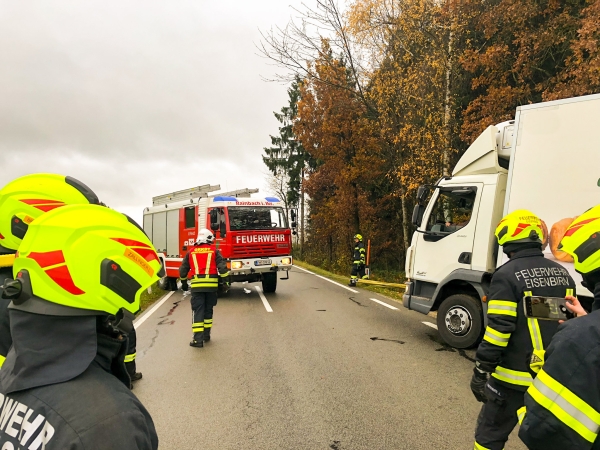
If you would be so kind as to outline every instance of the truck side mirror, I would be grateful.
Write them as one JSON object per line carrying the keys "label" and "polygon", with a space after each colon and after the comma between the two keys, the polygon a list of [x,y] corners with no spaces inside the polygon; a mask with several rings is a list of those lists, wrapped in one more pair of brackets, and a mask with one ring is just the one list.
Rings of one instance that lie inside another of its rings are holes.
{"label": "truck side mirror", "polygon": [[430,191],[429,187],[424,185],[420,186],[417,191],[417,203],[421,203],[425,200],[428,195]]}
{"label": "truck side mirror", "polygon": [[291,224],[292,229],[293,228],[296,228],[297,226],[297,224],[294,220]]}
{"label": "truck side mirror", "polygon": [[414,208],[412,218],[412,224],[418,227],[421,225],[423,217],[425,210],[425,206],[421,204],[417,204]]}
{"label": "truck side mirror", "polygon": [[219,230],[218,211],[217,209],[212,209],[209,214],[210,214],[210,227],[213,232]]}
{"label": "truck side mirror", "polygon": [[[295,209],[291,209],[290,212],[290,216],[291,220],[293,223],[296,222],[297,214]],[[293,228],[296,225],[292,225]]]}

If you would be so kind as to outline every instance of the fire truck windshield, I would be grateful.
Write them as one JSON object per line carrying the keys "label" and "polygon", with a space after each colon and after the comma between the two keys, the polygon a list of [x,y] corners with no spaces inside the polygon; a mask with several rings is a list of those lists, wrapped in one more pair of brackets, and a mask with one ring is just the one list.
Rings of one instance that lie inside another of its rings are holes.
{"label": "fire truck windshield", "polygon": [[230,231],[251,230],[268,229],[279,228],[287,228],[287,221],[283,209],[279,207],[241,207],[233,206],[228,208]]}

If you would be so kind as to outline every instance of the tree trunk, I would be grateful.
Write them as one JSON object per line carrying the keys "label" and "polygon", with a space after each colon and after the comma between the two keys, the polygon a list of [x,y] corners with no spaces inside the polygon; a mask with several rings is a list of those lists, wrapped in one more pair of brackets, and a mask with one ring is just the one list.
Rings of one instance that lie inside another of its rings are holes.
{"label": "tree trunk", "polygon": [[410,245],[409,237],[410,229],[409,218],[408,220],[407,202],[404,193],[401,198],[402,216],[403,234],[404,251],[406,255],[407,250]]}
{"label": "tree trunk", "polygon": [[304,193],[304,168],[302,168],[301,173],[301,184],[300,213],[300,259],[303,259],[304,255],[304,225],[305,221],[304,214],[304,200],[305,202]]}
{"label": "tree trunk", "polygon": [[448,60],[446,69],[445,84],[444,119],[445,147],[443,157],[443,176],[445,177],[450,176],[450,163],[451,141],[451,131],[450,127],[451,113],[451,83],[454,60],[453,62],[454,26],[455,18],[453,17],[449,33],[448,50]]}

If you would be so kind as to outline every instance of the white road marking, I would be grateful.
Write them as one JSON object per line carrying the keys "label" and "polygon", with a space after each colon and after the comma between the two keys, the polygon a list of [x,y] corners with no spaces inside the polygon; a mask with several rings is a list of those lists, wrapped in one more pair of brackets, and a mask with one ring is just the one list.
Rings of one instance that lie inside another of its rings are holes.
{"label": "white road marking", "polygon": [[162,298],[157,304],[144,314],[138,318],[133,322],[136,329],[140,327],[147,319],[175,293],[175,291],[171,291]]}
{"label": "white road marking", "polygon": [[269,312],[273,312],[273,311],[264,294],[260,286],[255,286],[255,288],[261,298],[262,301],[268,313]]}
{"label": "white road marking", "polygon": [[435,329],[438,330],[438,329],[437,325],[430,322],[423,321],[422,323],[425,325]]}
{"label": "white road marking", "polygon": [[320,278],[336,285],[354,293],[358,293],[359,291],[350,288],[339,283],[322,276],[314,273],[308,270],[298,266],[294,265],[294,267],[314,275]]}
{"label": "white road marking", "polygon": [[399,309],[395,307],[388,304],[384,302],[374,298],[371,298],[369,299],[384,306],[390,309],[394,310],[398,310]]}

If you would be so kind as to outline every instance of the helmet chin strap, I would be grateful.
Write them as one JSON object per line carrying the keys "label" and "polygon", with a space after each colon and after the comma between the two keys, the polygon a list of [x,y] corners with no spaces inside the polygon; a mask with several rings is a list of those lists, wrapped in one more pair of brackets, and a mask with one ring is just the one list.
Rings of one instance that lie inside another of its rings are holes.
{"label": "helmet chin strap", "polygon": [[107,316],[104,320],[104,324],[106,328],[110,329],[114,332],[120,334],[124,334],[128,335],[134,328],[133,323],[135,316],[134,314],[122,308],[114,315]]}

